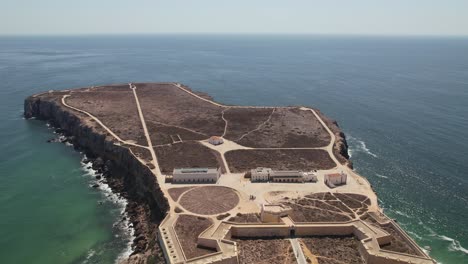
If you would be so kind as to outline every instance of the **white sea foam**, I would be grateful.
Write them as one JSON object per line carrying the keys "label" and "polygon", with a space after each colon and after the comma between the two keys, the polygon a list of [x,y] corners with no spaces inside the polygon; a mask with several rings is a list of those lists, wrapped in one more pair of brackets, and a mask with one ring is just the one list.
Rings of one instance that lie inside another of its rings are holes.
{"label": "white sea foam", "polygon": [[422,247],[420,247],[423,252],[428,255],[430,254],[430,251]]}
{"label": "white sea foam", "polygon": [[414,232],[410,231],[406,231],[407,233],[416,238],[420,240],[424,240],[422,239],[424,238]]}
{"label": "white sea foam", "polygon": [[131,246],[134,238],[134,229],[130,223],[129,218],[125,211],[127,204],[127,200],[119,195],[113,192],[110,186],[106,183],[102,181],[96,181],[95,178],[96,176],[100,175],[97,171],[92,168],[92,162],[85,163],[86,156],[84,156],[81,162],[82,168],[84,172],[84,176],[92,178],[92,184],[99,183],[98,189],[104,194],[105,200],[109,201],[117,205],[120,210],[120,215],[124,220],[120,219],[115,222],[113,226],[119,230],[120,234],[115,237],[123,237],[124,240],[126,240],[127,244],[125,248],[118,256],[115,263],[120,263],[124,260],[128,258],[133,251]]}
{"label": "white sea foam", "polygon": [[454,251],[461,252],[465,254],[468,254],[468,249],[465,248],[461,246],[460,242],[458,240],[448,237],[444,235],[437,235],[437,237],[445,241],[451,242],[450,243],[449,247],[448,245],[448,250],[450,251]]}
{"label": "white sea foam", "polygon": [[454,252],[454,251],[463,253],[464,254],[468,254],[468,249],[463,247],[459,241],[450,237],[444,235],[440,235],[438,234],[430,228],[424,225],[423,226],[430,234],[430,236],[435,237],[441,240],[445,241],[450,242],[449,247],[448,245],[448,250]]}
{"label": "white sea foam", "polygon": [[405,213],[398,210],[395,210],[395,213],[402,216],[409,218],[413,218],[411,216]]}
{"label": "white sea foam", "polygon": [[88,252],[86,259],[83,261],[83,264],[89,263],[88,262],[96,253],[96,251],[92,249],[91,248]]}
{"label": "white sea foam", "polygon": [[348,137],[350,144],[350,148],[349,146],[348,153],[351,158],[354,152],[363,152],[375,158],[379,157],[375,154],[376,153],[371,152],[364,141],[358,139],[351,136]]}
{"label": "white sea foam", "polygon": [[388,176],[380,174],[376,174],[377,177],[382,178],[390,178]]}

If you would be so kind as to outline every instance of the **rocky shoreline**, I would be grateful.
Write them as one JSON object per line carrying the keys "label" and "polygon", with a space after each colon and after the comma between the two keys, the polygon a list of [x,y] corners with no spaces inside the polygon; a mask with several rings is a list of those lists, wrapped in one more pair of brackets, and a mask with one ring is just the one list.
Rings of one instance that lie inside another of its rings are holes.
{"label": "rocky shoreline", "polygon": [[65,109],[55,101],[43,100],[37,97],[29,97],[25,100],[24,109],[24,117],[47,121],[56,128],[56,133],[61,134],[58,141],[72,144],[77,151],[83,152],[86,156],[84,163],[92,162],[91,168],[103,177],[102,181],[110,186],[113,192],[117,193],[128,201],[125,210],[129,222],[134,230],[134,239],[132,243],[132,252],[127,260],[122,263],[136,264],[151,263],[164,263],[165,259],[157,241],[157,227],[164,217],[168,209],[168,203],[149,168],[139,162],[126,148],[116,145],[106,137],[98,133],[88,126],[84,125],[76,115]]}

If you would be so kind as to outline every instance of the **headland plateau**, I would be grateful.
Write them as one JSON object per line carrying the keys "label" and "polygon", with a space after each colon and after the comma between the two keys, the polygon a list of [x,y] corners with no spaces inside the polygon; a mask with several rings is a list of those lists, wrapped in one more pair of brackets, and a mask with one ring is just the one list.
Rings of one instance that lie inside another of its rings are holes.
{"label": "headland plateau", "polygon": [[129,201],[126,210],[134,229],[133,252],[125,262],[132,263],[371,263],[393,264],[414,263],[435,263],[402,229],[379,208],[376,195],[368,181],[353,170],[348,154],[346,139],[336,122],[326,117],[317,109],[305,106],[272,107],[223,105],[214,101],[209,95],[193,91],[188,87],[178,83],[131,83],[46,92],[30,96],[25,100],[24,117],[46,120],[62,132],[76,149],[83,151],[96,170],[103,173],[105,181],[118,193]]}

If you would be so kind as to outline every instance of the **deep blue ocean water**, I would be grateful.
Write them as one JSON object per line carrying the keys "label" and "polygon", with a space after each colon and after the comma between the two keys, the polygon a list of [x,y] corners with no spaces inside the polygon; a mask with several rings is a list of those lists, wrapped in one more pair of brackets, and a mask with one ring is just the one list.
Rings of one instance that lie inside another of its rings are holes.
{"label": "deep blue ocean water", "polygon": [[0,200],[0,263],[113,263],[127,248],[128,237],[122,228],[114,225],[120,219],[122,205],[110,200],[107,193],[89,187],[94,178],[82,169],[80,154],[62,144],[49,144],[45,141],[55,135],[43,122],[22,120],[23,101],[26,96],[42,91],[114,83],[164,81],[176,81],[210,94],[218,101],[228,104],[253,105],[307,105],[317,107],[328,116],[337,120],[347,136],[356,170],[370,181],[378,193],[382,207],[403,226],[421,246],[431,246],[430,254],[441,263],[468,263],[468,38],[356,37],[344,36],[161,35],[145,36],[7,37],[0,37]]}

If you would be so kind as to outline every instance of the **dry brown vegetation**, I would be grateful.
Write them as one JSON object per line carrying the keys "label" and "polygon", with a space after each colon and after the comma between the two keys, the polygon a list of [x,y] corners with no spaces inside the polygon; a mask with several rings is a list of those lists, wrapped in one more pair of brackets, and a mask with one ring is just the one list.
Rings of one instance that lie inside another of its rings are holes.
{"label": "dry brown vegetation", "polygon": [[419,255],[408,243],[395,229],[392,225],[388,224],[389,225],[381,225],[371,217],[367,214],[360,218],[370,224],[382,229],[391,235],[391,240],[390,244],[380,245],[381,249],[413,255]]}
{"label": "dry brown vegetation", "polygon": [[117,135],[124,140],[130,140],[142,145],[147,144],[139,117],[135,100],[132,92],[127,83],[126,85],[106,86],[94,88],[90,90],[86,89],[75,90],[65,101],[69,105],[88,112],[96,117]]}
{"label": "dry brown vegetation", "polygon": [[249,132],[258,128],[263,122],[267,121],[272,112],[274,108],[231,108],[224,111],[224,117],[228,122],[227,132],[225,136],[228,140],[236,141],[243,135]]}
{"label": "dry brown vegetation", "polygon": [[[213,135],[222,135],[226,124],[223,117],[227,120],[226,138],[250,147],[324,147],[330,142],[330,136],[311,111],[302,111],[298,107],[284,108],[233,108],[215,105],[202,100],[169,83],[134,83],[149,132],[153,144],[163,173],[168,174],[176,167],[220,167],[225,172],[220,155],[216,152],[197,144],[195,141],[203,140]],[[89,89],[85,88],[74,90],[67,101],[70,105],[89,112],[94,115],[124,140],[133,141],[142,145],[147,145],[143,132],[133,93],[127,83],[122,85],[106,86]],[[251,152],[235,151],[226,153],[234,172],[243,171],[259,166],[270,167],[278,169],[301,169],[305,170],[333,168],[335,165],[325,151],[319,150],[268,150],[255,150]],[[148,161],[152,159],[146,150],[132,147],[133,152]],[[334,132],[340,131],[336,124],[326,119]],[[61,94],[57,92],[53,94],[58,101]]]}
{"label": "dry brown vegetation", "polygon": [[212,167],[216,168],[221,167],[222,171],[225,170],[218,152],[212,150],[197,142],[185,142],[164,146],[155,147],[156,156],[162,173],[167,174],[171,174],[174,168],[186,168],[197,167],[201,168],[206,167]]}
{"label": "dry brown vegetation", "polygon": [[215,135],[222,135],[224,130],[225,123],[221,117],[224,108],[203,101],[185,92],[171,84],[143,84],[137,83],[136,85],[141,107],[147,122],[162,123],[168,125],[186,128],[208,136]]}
{"label": "dry brown vegetation", "polygon": [[309,150],[299,149],[290,149],[284,150],[236,150],[225,153],[225,157],[232,172],[244,172],[257,167],[266,167],[278,170],[300,170],[309,171],[317,169],[330,169],[335,167],[336,165],[325,150],[317,150],[313,149]]}
{"label": "dry brown vegetation", "polygon": [[316,256],[320,264],[332,264],[339,263],[356,264],[360,264],[364,263],[364,262],[358,250],[359,242],[357,238],[353,236],[347,237],[329,237],[326,236],[322,237],[314,237],[300,238],[309,251]]}
{"label": "dry brown vegetation", "polygon": [[246,214],[238,213],[237,215],[230,218],[229,217],[229,221],[239,223],[261,223],[260,215],[257,213],[252,213]]}
{"label": "dry brown vegetation", "polygon": [[194,188],[195,187],[182,187],[180,188],[172,188],[168,189],[168,192],[171,197],[174,201],[177,201],[182,194],[184,192]]}
{"label": "dry brown vegetation", "polygon": [[303,147],[323,147],[328,145],[331,139],[328,133],[311,111],[304,111],[297,108],[276,108],[272,113],[269,120],[257,130],[252,132],[245,136],[240,140],[236,141],[240,144],[245,146],[261,148],[278,147],[288,148]]}
{"label": "dry brown vegetation", "polygon": [[178,237],[182,248],[187,259],[189,259],[197,257],[216,252],[216,249],[198,247],[197,242],[198,236],[212,224],[211,220],[204,218],[191,215],[180,215],[177,220],[175,226],[175,231]]}
{"label": "dry brown vegetation", "polygon": [[185,141],[203,140],[208,138],[209,136],[191,131],[186,129],[162,124],[149,121],[146,122],[150,137],[153,145],[155,146],[167,144],[172,144],[180,140]]}
{"label": "dry brown vegetation", "polygon": [[382,249],[396,252],[409,254],[412,255],[420,255],[409,245],[408,245],[407,241],[401,237],[401,235],[395,230],[393,226],[389,225],[387,226],[379,226],[393,237],[391,237],[391,242],[388,244],[380,246]]}
{"label": "dry brown vegetation", "polygon": [[196,214],[209,215],[220,214],[228,211],[234,208],[239,202],[239,197],[233,189],[225,187],[217,186],[205,186],[203,187],[198,187],[194,189],[190,190],[181,197],[179,202],[182,207],[187,210],[191,212]]}
{"label": "dry brown vegetation", "polygon": [[234,239],[238,244],[238,251],[239,263],[244,264],[250,263],[261,264],[290,264],[297,263],[291,245],[290,241],[285,239],[266,239],[268,240],[258,239],[252,240]]}
{"label": "dry brown vegetation", "polygon": [[294,210],[289,216],[296,222],[339,222],[348,221],[366,214],[368,207],[367,201],[370,201],[366,196],[354,194],[321,193],[320,193],[316,193],[302,197],[304,198],[289,200],[282,203],[289,206]]}
{"label": "dry brown vegetation", "polygon": [[139,158],[140,158],[146,161],[152,161],[152,157],[150,151],[147,149],[140,147],[138,147],[130,145],[123,145],[123,146],[127,147],[131,150],[133,154]]}

